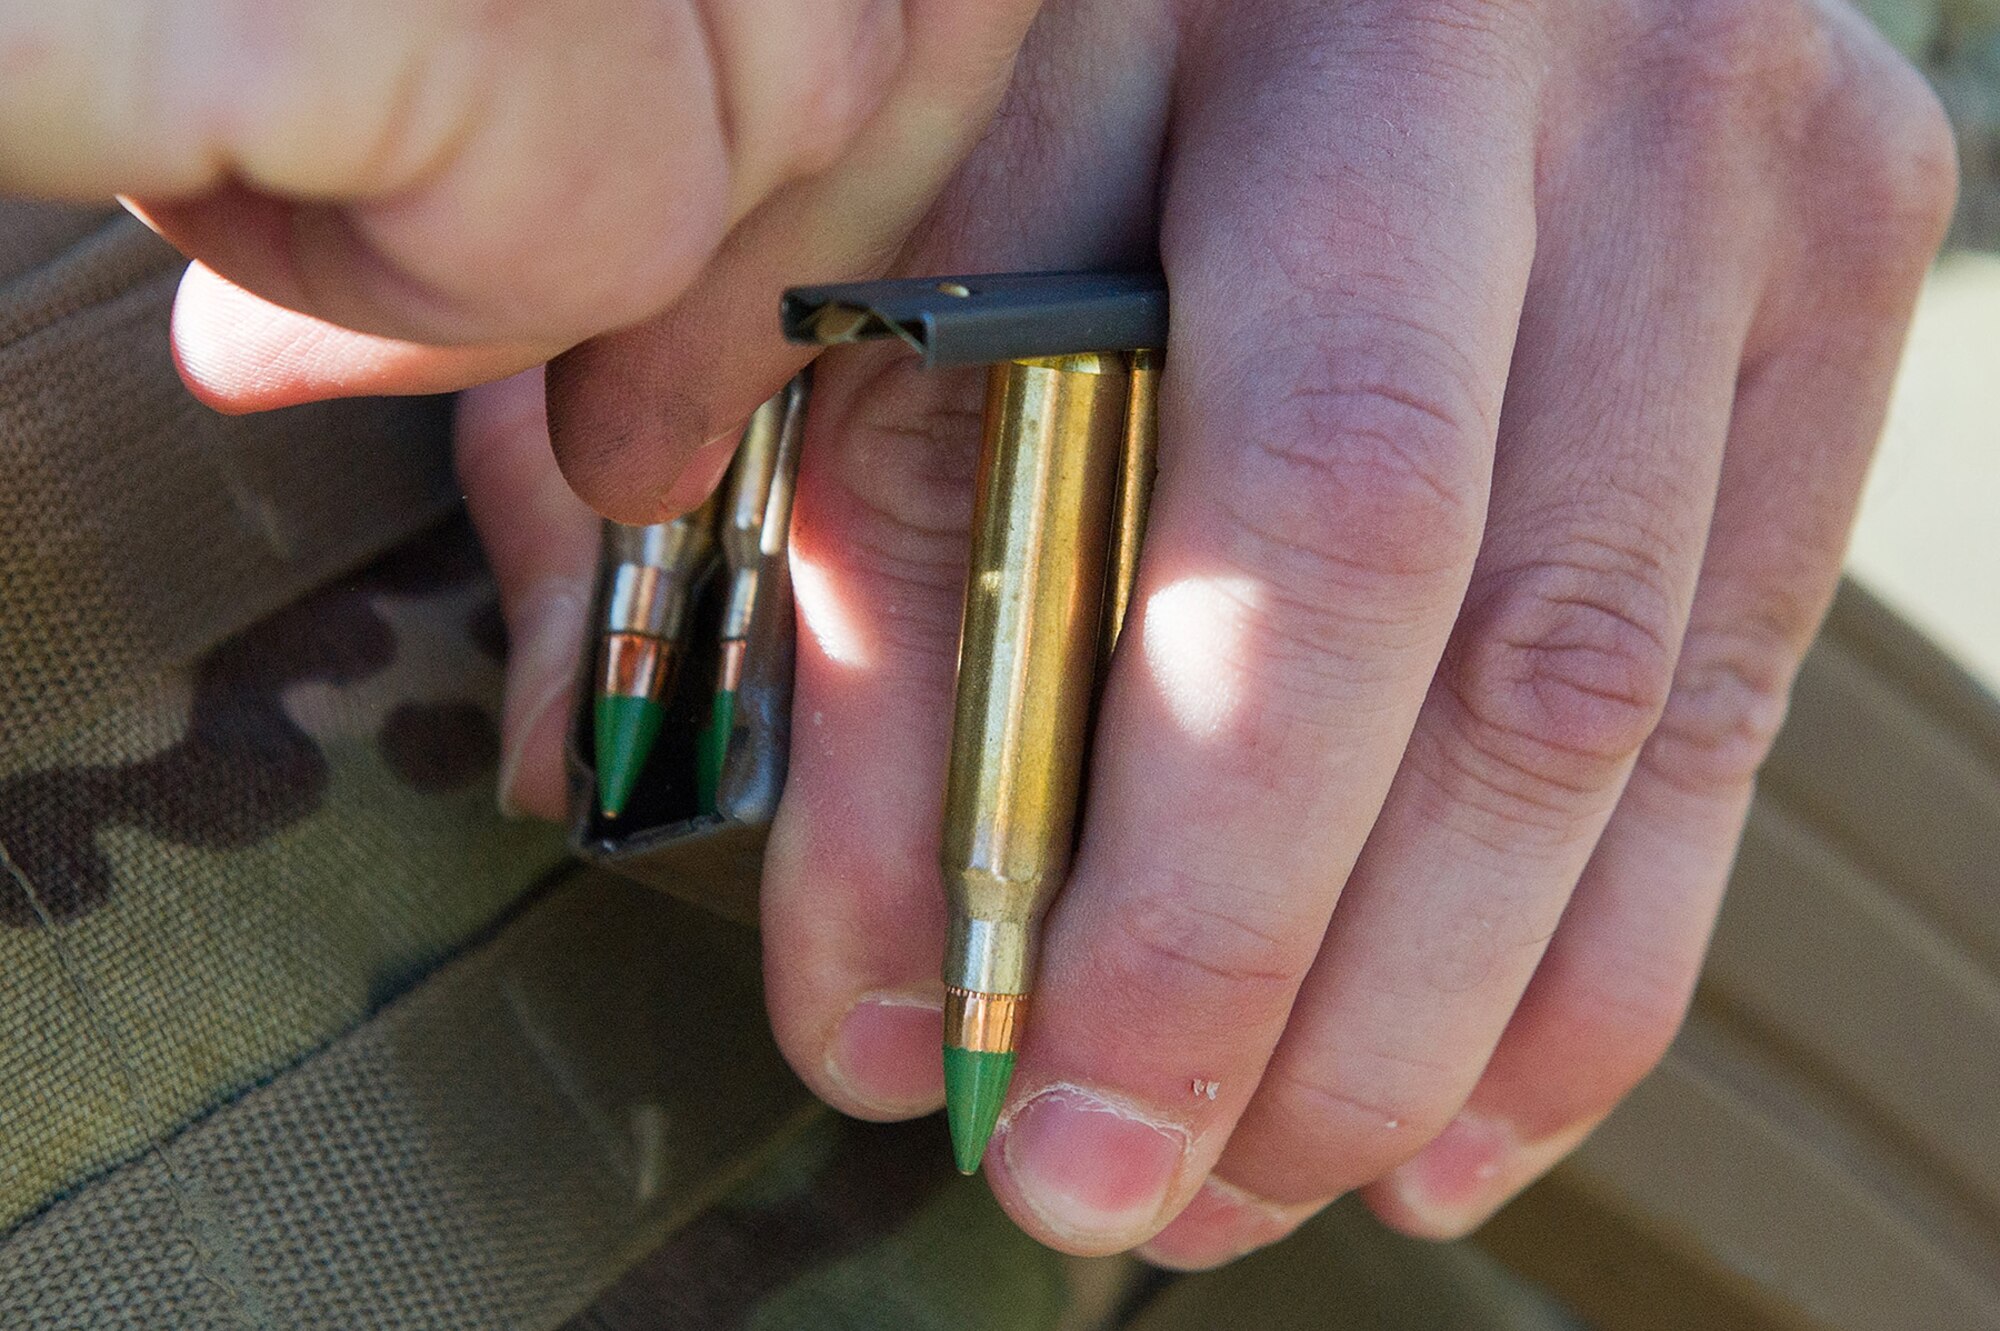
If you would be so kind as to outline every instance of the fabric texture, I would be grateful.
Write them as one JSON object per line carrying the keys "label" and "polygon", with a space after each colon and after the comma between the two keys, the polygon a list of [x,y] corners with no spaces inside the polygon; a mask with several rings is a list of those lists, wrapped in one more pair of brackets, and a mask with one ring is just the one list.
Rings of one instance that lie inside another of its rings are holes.
{"label": "fabric texture", "polygon": [[73,1331],[77,1328],[509,1328],[554,1326],[803,1124],[810,1098],[782,1066],[763,1023],[755,935],[632,885],[578,873],[504,929],[341,1041],[41,1214],[0,1245],[0,1325],[11,1331]]}
{"label": "fabric texture", "polygon": [[492,798],[503,643],[493,588],[458,508],[448,463],[447,411],[438,401],[345,403],[231,421],[195,403],[173,373],[165,332],[179,259],[130,218],[13,207],[0,314],[0,682],[0,1079],[0,1232],[349,1028],[495,917],[561,857],[554,832],[500,819]]}

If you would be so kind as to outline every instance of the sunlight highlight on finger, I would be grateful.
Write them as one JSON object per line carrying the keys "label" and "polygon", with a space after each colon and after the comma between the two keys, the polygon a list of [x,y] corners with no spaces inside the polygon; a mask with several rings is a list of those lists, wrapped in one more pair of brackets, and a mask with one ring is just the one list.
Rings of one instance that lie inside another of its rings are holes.
{"label": "sunlight highlight on finger", "polygon": [[794,598],[801,625],[811,635],[826,659],[840,666],[857,670],[866,670],[870,663],[864,636],[854,611],[843,601],[837,582],[824,567],[803,555],[794,547],[791,560]]}
{"label": "sunlight highlight on finger", "polygon": [[1208,739],[1224,736],[1243,704],[1247,681],[1247,641],[1263,594],[1259,583],[1242,576],[1200,575],[1178,579],[1147,597],[1141,622],[1143,655],[1149,674],[1181,730],[1191,738]]}

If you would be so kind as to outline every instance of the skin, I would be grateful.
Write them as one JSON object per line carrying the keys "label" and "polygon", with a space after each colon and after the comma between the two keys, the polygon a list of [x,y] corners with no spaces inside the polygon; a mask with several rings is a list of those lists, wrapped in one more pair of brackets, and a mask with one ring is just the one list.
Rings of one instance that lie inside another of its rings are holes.
{"label": "skin", "polygon": [[[1203,1267],[1272,1241],[1348,1190],[1406,1233],[1463,1234],[1572,1148],[1656,1062],[1683,1017],[1761,761],[1829,597],[1912,304],[1956,190],[1949,128],[1923,83],[1847,8],[1801,0],[1051,0],[1051,4],[572,1],[556,8],[404,0],[329,31],[307,1],[159,0],[144,47],[101,39],[117,0],[3,4],[0,25],[0,186],[53,195],[129,194],[195,258],[174,321],[183,373],[208,402],[242,411],[342,393],[452,389],[529,371],[465,397],[458,456],[514,629],[503,797],[525,812],[559,813],[558,737],[583,628],[596,510],[640,522],[691,507],[722,472],[735,428],[799,363],[770,325],[783,284],[872,274],[1131,264],[1159,254],[1175,297],[1160,475],[1134,616],[1111,672],[1074,876],[1050,918],[1031,1034],[986,1172],[1011,1215],[1055,1247]],[[980,382],[870,351],[823,360],[797,500],[794,558],[801,619],[793,767],[766,868],[765,935],[771,1021],[797,1072],[836,1108],[876,1119],[938,1106],[938,821]]]}

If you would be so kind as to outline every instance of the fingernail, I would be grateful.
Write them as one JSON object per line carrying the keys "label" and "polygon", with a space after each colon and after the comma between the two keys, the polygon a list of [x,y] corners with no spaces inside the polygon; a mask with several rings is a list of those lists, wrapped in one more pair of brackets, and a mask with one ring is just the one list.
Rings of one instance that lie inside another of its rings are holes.
{"label": "fingernail", "polygon": [[1287,1236],[1332,1200],[1302,1204],[1282,1204],[1264,1199],[1219,1178],[1210,1177],[1183,1211],[1158,1235],[1137,1250],[1139,1256],[1153,1264],[1177,1270],[1202,1270],[1223,1264]]}
{"label": "fingernail", "polygon": [[1003,1157],[1009,1175],[1026,1204],[1056,1235],[1088,1245],[1126,1244],[1148,1235],[1156,1223],[1190,1143],[1185,1129],[1152,1121],[1129,1107],[1074,1085],[1056,1085],[1033,1097],[1003,1123]]}
{"label": "fingernail", "polygon": [[932,993],[893,991],[867,995],[857,1001],[840,1023],[825,1060],[826,1076],[846,1095],[854,1108],[884,1117],[903,1117],[933,1110],[941,1104],[944,1092],[940,1051],[942,1040],[942,998]]}
{"label": "fingernail", "polygon": [[561,806],[563,777],[561,744],[543,735],[541,748],[534,744],[551,709],[566,697],[578,678],[588,597],[586,589],[568,578],[550,577],[528,590],[515,605],[509,620],[509,654],[502,712],[503,753],[498,780],[498,801],[502,814],[512,818],[528,813],[558,814]]}
{"label": "fingernail", "polygon": [[1405,1214],[1406,1226],[1432,1237],[1455,1238],[1471,1232],[1515,1194],[1568,1153],[1587,1132],[1587,1127],[1566,1131],[1534,1143],[1524,1143],[1516,1129],[1503,1119],[1463,1110],[1427,1147],[1387,1176],[1388,1189]]}

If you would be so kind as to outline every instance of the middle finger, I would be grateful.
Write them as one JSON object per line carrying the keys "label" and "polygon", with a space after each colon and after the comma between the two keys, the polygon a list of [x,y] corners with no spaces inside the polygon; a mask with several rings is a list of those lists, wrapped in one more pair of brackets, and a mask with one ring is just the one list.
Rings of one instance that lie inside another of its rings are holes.
{"label": "middle finger", "polygon": [[1179,88],[1161,246],[1174,297],[1172,348],[1162,382],[1162,460],[1142,577],[1101,716],[1085,830],[1074,874],[1046,927],[1045,956],[1008,1112],[988,1165],[1004,1204],[1037,1237],[1078,1252],[1107,1252],[1148,1238],[1202,1181],[1257,1082],[1410,732],[1464,591],[1479,536],[1500,399],[1533,248],[1532,90],[1506,56],[1512,35],[1411,18],[1419,7],[1315,7],[1275,60],[1265,27],[1223,21],[1189,39],[1204,57]]}

